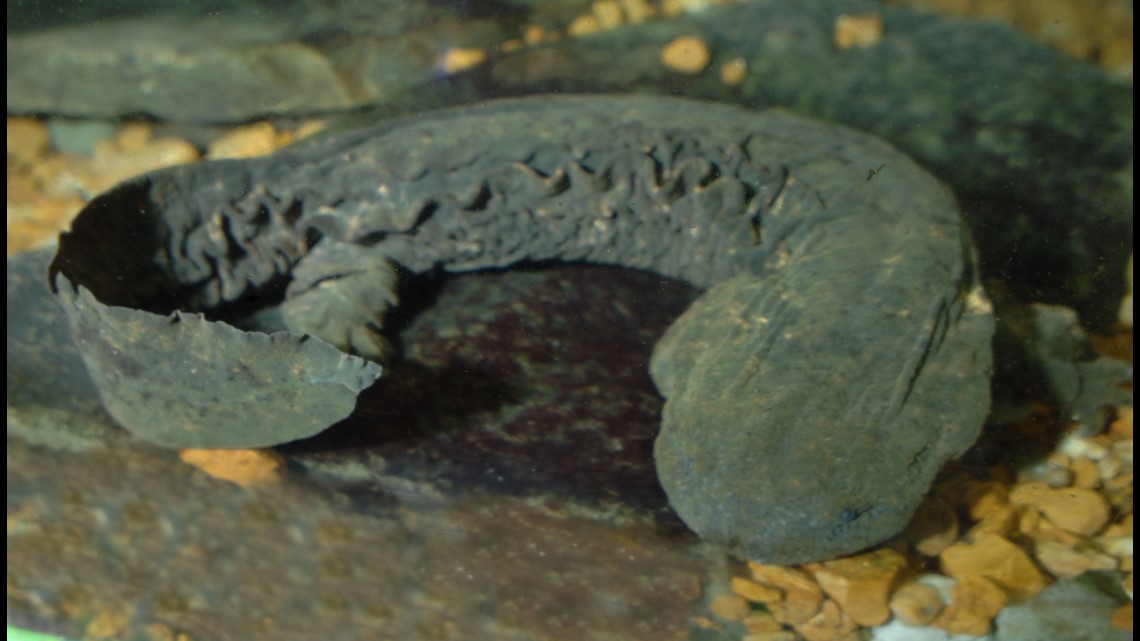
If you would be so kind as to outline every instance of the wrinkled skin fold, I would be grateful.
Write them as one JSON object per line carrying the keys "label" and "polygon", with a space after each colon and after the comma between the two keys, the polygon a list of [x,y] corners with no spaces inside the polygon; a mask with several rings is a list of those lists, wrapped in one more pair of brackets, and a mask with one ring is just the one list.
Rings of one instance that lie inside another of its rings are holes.
{"label": "wrinkled skin fold", "polygon": [[[213,162],[158,171],[126,182],[91,202],[64,237],[49,273],[105,404],[123,426],[151,442],[170,447],[267,446],[309,436],[352,411],[352,398],[379,376],[388,347],[383,313],[397,305],[397,270],[458,272],[550,260],[605,263],[658,272],[708,290],[671,327],[654,350],[650,374],[666,401],[655,453],[659,479],[676,511],[701,537],[750,558],[773,563],[807,562],[856,551],[890,537],[903,527],[942,464],[974,443],[988,409],[993,317],[978,278],[976,257],[952,197],[935,179],[893,148],[862,133],[790,116],[670,98],[563,96],[499,101],[411,117],[306,143],[257,160]],[[179,383],[192,369],[194,384]]]}

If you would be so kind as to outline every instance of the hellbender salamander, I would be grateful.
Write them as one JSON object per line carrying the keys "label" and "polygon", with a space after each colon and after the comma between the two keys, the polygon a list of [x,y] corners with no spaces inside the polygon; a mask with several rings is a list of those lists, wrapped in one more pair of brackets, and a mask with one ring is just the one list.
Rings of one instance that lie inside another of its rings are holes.
{"label": "hellbender salamander", "polygon": [[[655,454],[658,476],[676,512],[704,539],[765,562],[804,562],[856,551],[892,536],[904,526],[942,464],[973,444],[988,409],[993,317],[979,280],[973,248],[951,195],[935,179],[893,148],[863,133],[787,115],[664,97],[554,96],[506,100],[412,116],[364,130],[333,135],[254,160],[210,162],[158,171],[125,182],[90,203],[62,239],[50,275],[109,413],[140,437],[167,447],[262,447],[310,436],[351,412],[356,394],[382,374],[379,362],[385,355],[384,312],[396,305],[400,270],[457,272],[552,260],[606,263],[658,272],[708,290],[671,327],[654,350],[650,374],[666,402]],[[253,333],[267,319],[276,319],[289,333]]]}

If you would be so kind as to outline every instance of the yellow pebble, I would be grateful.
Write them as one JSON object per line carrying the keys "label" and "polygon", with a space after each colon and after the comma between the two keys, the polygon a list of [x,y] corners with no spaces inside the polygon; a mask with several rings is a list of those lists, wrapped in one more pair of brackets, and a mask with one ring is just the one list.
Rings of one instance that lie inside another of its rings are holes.
{"label": "yellow pebble", "polygon": [[663,65],[670,69],[684,73],[693,74],[699,73],[707,67],[711,59],[711,55],[707,46],[703,40],[694,36],[679,36],[664,46],[661,52],[661,61]]}
{"label": "yellow pebble", "polygon": [[442,71],[448,74],[455,74],[475,67],[483,63],[486,59],[486,52],[477,48],[453,48],[446,51],[440,66]]}
{"label": "yellow pebble", "polygon": [[710,609],[715,616],[727,621],[741,621],[749,614],[750,608],[746,600],[738,595],[732,594],[724,594],[715,598],[710,605]]}
{"label": "yellow pebble", "polygon": [[721,68],[721,79],[723,83],[730,86],[734,86],[742,84],[747,76],[747,62],[742,58],[738,57],[725,63]]}
{"label": "yellow pebble", "polygon": [[281,477],[281,471],[284,465],[284,459],[278,454],[271,450],[239,449],[187,449],[179,452],[179,457],[182,461],[194,466],[214,477],[229,481],[246,488],[278,481]]}
{"label": "yellow pebble", "polygon": [[909,582],[899,587],[892,595],[889,606],[893,615],[904,625],[915,627],[921,627],[930,624],[942,611],[944,603],[938,590],[932,586],[917,582]]}
{"label": "yellow pebble", "polygon": [[835,21],[834,37],[836,45],[842,49],[849,49],[855,47],[865,48],[875,45],[883,38],[883,20],[880,14],[862,14],[860,15],[840,15]]}

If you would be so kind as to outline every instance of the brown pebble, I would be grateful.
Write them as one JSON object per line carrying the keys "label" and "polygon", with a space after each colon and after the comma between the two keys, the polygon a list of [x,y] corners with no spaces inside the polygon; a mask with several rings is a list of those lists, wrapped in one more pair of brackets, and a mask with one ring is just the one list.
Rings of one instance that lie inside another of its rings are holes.
{"label": "brown pebble", "polygon": [[261,449],[187,449],[179,452],[179,457],[182,461],[194,466],[214,477],[232,482],[247,489],[252,487],[276,482],[281,479],[285,460],[273,450]]}
{"label": "brown pebble", "polygon": [[731,588],[733,592],[749,601],[757,603],[767,603],[781,600],[785,597],[783,591],[777,588],[761,584],[743,577],[732,577],[731,582]]}
{"label": "brown pebble", "polygon": [[884,623],[891,617],[888,605],[890,593],[907,564],[906,558],[892,550],[883,548],[866,554],[825,562],[822,569],[815,573],[815,578],[824,592],[834,600],[844,612],[860,625],[871,627]]}
{"label": "brown pebble", "polygon": [[710,609],[713,614],[721,619],[728,621],[741,621],[750,613],[750,607],[745,599],[735,594],[723,594],[713,599],[710,605]]}
{"label": "brown pebble", "polygon": [[1108,435],[1113,440],[1133,439],[1133,408],[1129,406],[1118,406],[1116,409],[1116,418],[1110,423]]}
{"label": "brown pebble", "polygon": [[647,0],[620,0],[622,9],[628,22],[636,24],[652,18],[656,12],[656,8]]}
{"label": "brown pebble", "polygon": [[47,151],[50,139],[50,132],[43,123],[37,119],[21,117],[8,117],[7,122],[7,154],[10,158],[29,164],[41,158]]}
{"label": "brown pebble", "polygon": [[1126,558],[1130,559],[1133,555],[1134,543],[1133,535],[1129,534],[1125,536],[1100,536],[1093,540],[1098,549],[1123,561]]}
{"label": "brown pebble", "polygon": [[965,541],[975,542],[984,535],[993,534],[1006,537],[1017,530],[1019,519],[1019,509],[1009,505],[1005,505],[989,513],[974,525],[965,536]]}
{"label": "brown pebble", "polygon": [[1124,536],[1133,537],[1133,514],[1128,514],[1121,518],[1119,522],[1111,525],[1107,527],[1103,535],[1113,537]]}
{"label": "brown pebble", "polygon": [[572,21],[567,28],[567,33],[571,36],[582,36],[598,32],[601,30],[598,20],[595,16],[587,14],[579,16]]}
{"label": "brown pebble", "polygon": [[1088,538],[1060,528],[1047,519],[1041,518],[1035,529],[1025,531],[1021,532],[1036,543],[1045,542],[1057,543],[1070,546],[1075,546],[1084,544]]}
{"label": "brown pebble", "polygon": [[884,27],[882,16],[876,13],[849,15],[841,15],[836,18],[834,30],[834,42],[841,49],[849,49],[855,47],[869,47],[875,45],[882,39]]}
{"label": "brown pebble", "polygon": [[536,24],[530,24],[523,27],[522,42],[527,45],[535,45],[539,44],[545,40],[547,36],[547,32],[543,26]]}
{"label": "brown pebble", "polygon": [[799,641],[799,637],[794,632],[786,630],[777,630],[775,631],[768,631],[746,634],[741,641]]}
{"label": "brown pebble", "polygon": [[720,70],[721,80],[725,85],[732,86],[736,86],[742,84],[747,77],[748,68],[745,59],[741,58],[734,58],[723,65]]}
{"label": "brown pebble", "polygon": [[1072,578],[1090,570],[1115,570],[1118,564],[1115,558],[1103,552],[1086,548],[1082,550],[1076,547],[1062,543],[1045,541],[1034,544],[1034,555],[1038,563],[1047,571],[1058,579]]}
{"label": "brown pebble", "polygon": [[1017,484],[1010,493],[1010,503],[1033,506],[1054,524],[1067,531],[1086,536],[1094,535],[1107,524],[1110,516],[1109,504],[1096,492],[1082,487],[1070,487],[1062,489],[1055,489],[1038,482]]}
{"label": "brown pebble", "polygon": [[1077,487],[1089,489],[1095,489],[1099,486],[1101,481],[1099,469],[1095,462],[1088,458],[1084,457],[1076,457],[1070,465],[1070,470],[1073,476],[1073,485]]}
{"label": "brown pebble", "polygon": [[944,607],[944,602],[938,590],[929,585],[913,581],[900,586],[892,595],[889,604],[890,610],[897,619],[906,626],[921,627],[930,624],[942,611]]}
{"label": "brown pebble", "polygon": [[944,550],[940,556],[942,571],[960,581],[970,577],[985,577],[1006,591],[1018,602],[1028,599],[1045,587],[1048,581],[1025,552],[1019,547],[1002,537],[995,535],[985,535],[973,543],[958,543]]}
{"label": "brown pebble", "polygon": [[819,612],[808,620],[792,627],[807,641],[839,641],[856,629],[857,623],[849,616],[832,600],[825,600],[820,608]]}
{"label": "brown pebble", "polygon": [[1046,468],[1041,477],[1040,481],[1052,488],[1057,489],[1066,488],[1073,484],[1073,473],[1066,467],[1062,467],[1051,465]]}
{"label": "brown pebble", "polygon": [[963,499],[969,511],[970,517],[976,520],[981,519],[991,512],[1003,506],[1008,504],[1009,489],[1005,484],[989,481],[975,481],[967,484],[963,494]]}
{"label": "brown pebble", "polygon": [[784,591],[786,597],[783,601],[767,604],[774,617],[781,623],[794,624],[806,621],[817,613],[823,600],[823,592],[819,585],[804,571],[793,568],[749,562],[749,568],[755,580],[762,584],[778,588]]}
{"label": "brown pebble", "polygon": [[592,13],[597,18],[599,25],[602,30],[609,30],[620,26],[624,20],[622,9],[616,0],[595,0],[592,6]]}
{"label": "brown pebble", "polygon": [[89,166],[92,180],[86,187],[94,192],[103,191],[124,180],[155,169],[197,161],[200,157],[197,149],[187,141],[175,138],[163,138],[139,142],[143,135],[149,136],[149,128],[130,125],[113,141],[107,140],[97,141],[93,147],[93,158]]}
{"label": "brown pebble", "polygon": [[983,576],[968,576],[960,579],[951,591],[952,599],[939,616],[932,622],[933,626],[952,634],[962,634],[976,636],[985,636],[991,631],[993,619],[1008,602],[1009,598],[1003,589]]}
{"label": "brown pebble", "polygon": [[484,50],[477,48],[468,48],[456,47],[449,49],[445,52],[440,63],[439,67],[442,72],[449,75],[460,73],[481,65],[487,59],[487,55]]}
{"label": "brown pebble", "polygon": [[697,616],[692,619],[693,624],[702,629],[718,631],[724,627],[721,624],[705,616]]}
{"label": "brown pebble", "polygon": [[293,131],[291,137],[292,140],[301,140],[310,137],[327,129],[329,123],[324,120],[309,120],[304,122]]}
{"label": "brown pebble", "polygon": [[1131,603],[1118,607],[1111,616],[1111,626],[1117,629],[1132,631],[1134,622],[1133,618],[1134,614],[1134,604]]}
{"label": "brown pebble", "polygon": [[152,142],[153,124],[146,122],[128,122],[121,125],[112,143],[120,152],[133,153],[144,151],[148,145]]}
{"label": "brown pebble", "polygon": [[278,134],[272,123],[262,121],[231,130],[211,142],[207,150],[207,157],[211,159],[234,158],[247,158],[265,155],[277,149]]}
{"label": "brown pebble", "polygon": [[707,46],[703,40],[695,36],[679,36],[665,45],[661,51],[661,61],[664,66],[675,71],[690,74],[700,73],[707,67],[711,59],[711,55]]}
{"label": "brown pebble", "polygon": [[94,641],[115,639],[122,637],[128,626],[128,615],[120,610],[104,610],[97,613],[87,624],[84,630],[84,638]]}
{"label": "brown pebble", "polygon": [[742,622],[746,630],[752,634],[766,632],[777,632],[783,630],[782,626],[773,616],[770,612],[760,611],[753,611]]}

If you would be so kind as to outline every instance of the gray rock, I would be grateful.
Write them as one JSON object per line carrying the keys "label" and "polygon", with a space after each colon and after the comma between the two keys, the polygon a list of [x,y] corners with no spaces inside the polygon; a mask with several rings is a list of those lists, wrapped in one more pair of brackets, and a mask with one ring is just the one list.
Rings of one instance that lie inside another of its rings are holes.
{"label": "gray rock", "polygon": [[258,22],[224,22],[194,21],[184,18],[146,18],[56,29],[10,37],[7,42],[7,87],[10,110],[105,118],[128,114],[143,114],[172,119],[199,120],[204,114],[213,114],[209,120],[239,121],[259,115],[294,112],[303,105],[311,111],[345,109],[353,104],[330,62],[318,51],[302,43],[285,39],[286,25],[265,20]]}
{"label": "gray rock", "polygon": [[446,75],[440,62],[448,47],[487,47],[504,39],[500,27],[489,21],[456,22],[447,15],[431,15],[417,2],[314,5],[295,13],[279,8],[260,12],[194,15],[167,13],[10,35],[7,41],[7,103],[10,111],[107,118],[139,114],[183,122],[211,123],[243,121],[258,117],[342,111],[367,104],[393,101],[415,87]]}
{"label": "gray rock", "polygon": [[1090,572],[1072,579],[1058,582],[1046,588],[1026,603],[1007,607],[997,616],[995,641],[1055,641],[1061,639],[1068,641],[1130,641],[1133,637],[1132,632],[1113,628],[1110,623],[1112,612],[1128,601],[1119,591],[1119,576],[1114,573]]}
{"label": "gray rock", "polygon": [[[491,75],[498,91],[617,92],[644,91],[734,102],[754,108],[782,107],[802,115],[840,123],[873,133],[901,148],[951,186],[962,202],[982,256],[984,272],[1007,282],[1026,300],[1059,302],[1078,309],[1086,323],[1103,329],[1112,323],[1125,285],[1122,273],[1132,247],[1132,86],[1095,67],[1069,58],[1004,25],[988,21],[960,20],[862,0],[783,1],[759,0],[705,11],[665,23],[632,26],[520,51],[494,62]],[[660,48],[680,34],[703,37],[713,54],[710,69],[696,76],[672,72],[659,63]],[[834,23],[838,15],[880,13],[886,22],[883,40],[872,47],[843,50],[833,44]],[[742,85],[728,88],[719,80],[718,66],[738,57],[746,61],[749,75]]]}

